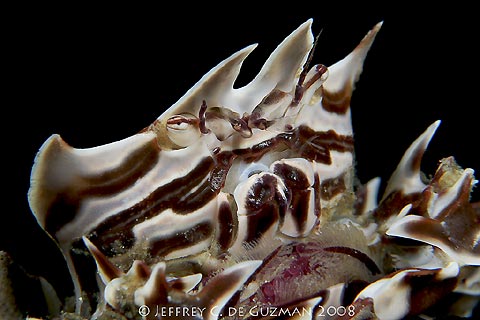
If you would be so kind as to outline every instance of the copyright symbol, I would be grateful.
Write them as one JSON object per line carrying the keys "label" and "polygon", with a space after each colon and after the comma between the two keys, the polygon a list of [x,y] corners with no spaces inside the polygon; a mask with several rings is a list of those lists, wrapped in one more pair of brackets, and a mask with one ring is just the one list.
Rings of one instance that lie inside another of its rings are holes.
{"label": "copyright symbol", "polygon": [[139,307],[138,311],[141,316],[145,317],[149,315],[150,313],[150,309],[147,305],[143,305]]}

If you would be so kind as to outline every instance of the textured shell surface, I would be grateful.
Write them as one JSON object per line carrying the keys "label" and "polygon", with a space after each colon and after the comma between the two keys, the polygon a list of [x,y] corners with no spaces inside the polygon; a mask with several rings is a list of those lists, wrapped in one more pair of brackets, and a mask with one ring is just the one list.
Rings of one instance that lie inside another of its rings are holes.
{"label": "textured shell surface", "polygon": [[42,317],[69,319],[319,319],[400,319],[414,316],[435,318],[440,315],[472,317],[480,296],[480,203],[471,202],[470,194],[476,183],[473,168],[461,168],[452,156],[441,159],[436,170],[427,177],[421,171],[422,158],[440,124],[438,119],[422,130],[406,150],[383,188],[379,177],[362,184],[356,175],[351,103],[353,94],[369,50],[374,50],[376,36],[381,34],[382,22],[372,25],[344,57],[328,65],[316,63],[322,40],[312,33],[313,20],[309,19],[288,34],[268,57],[255,77],[241,85],[236,82],[243,65],[257,45],[250,45],[233,53],[210,70],[188,91],[148,125],[125,138],[93,147],[77,148],[57,134],[50,136],[37,153],[32,170],[28,198],[31,210],[40,227],[49,235],[62,253],[73,283],[74,296],[65,301],[58,298],[54,288],[42,278],[42,287],[50,314]]}

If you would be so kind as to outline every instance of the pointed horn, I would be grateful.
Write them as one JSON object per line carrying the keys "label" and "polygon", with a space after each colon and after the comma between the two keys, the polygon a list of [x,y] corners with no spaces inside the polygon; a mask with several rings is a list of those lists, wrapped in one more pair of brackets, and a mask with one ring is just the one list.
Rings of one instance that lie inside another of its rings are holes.
{"label": "pointed horn", "polygon": [[415,215],[406,215],[406,216],[394,222],[386,232],[388,236],[410,239],[426,243],[439,248],[451,257],[455,261],[462,265],[471,265],[480,266],[480,254],[475,250],[470,247],[468,242],[459,244],[459,240],[448,236],[448,224],[443,224],[440,221]]}
{"label": "pointed horn", "polygon": [[474,169],[468,168],[463,171],[461,175],[455,183],[449,188],[444,192],[438,195],[438,197],[434,203],[432,210],[432,212],[429,212],[430,217],[436,219],[454,203],[458,201],[459,202],[461,201],[461,197],[463,196],[468,199],[469,193],[476,182],[474,178]]}
{"label": "pointed horn", "polygon": [[350,108],[350,101],[354,87],[355,82],[357,81],[363,69],[363,63],[376,35],[384,22],[380,22],[370,31],[366,35],[353,51],[342,60],[329,67],[329,75],[323,86],[323,95],[322,106],[328,111],[330,111],[343,114]]}
{"label": "pointed horn", "polygon": [[150,306],[159,305],[167,303],[168,299],[168,286],[165,273],[166,266],[165,262],[159,262],[153,267],[151,275],[147,282],[140,288],[135,291],[134,296],[135,303],[138,305],[146,305]]}
{"label": "pointed horn", "polygon": [[252,111],[254,107],[260,103],[264,97],[275,89],[285,92],[290,92],[294,86],[296,77],[307,57],[313,43],[313,36],[310,29],[313,19],[309,19],[288,36],[275,50],[270,56],[256,77],[248,85],[234,90],[233,85],[239,73],[243,61],[257,45],[252,45],[234,54],[222,62],[210,71],[196,84],[176,103],[171,107],[158,119],[161,123],[173,115],[187,112],[197,115],[204,99],[209,107],[224,106],[240,114]]}
{"label": "pointed horn", "polygon": [[290,92],[296,82],[297,73],[304,64],[313,45],[314,38],[311,29],[313,19],[309,19],[292,32],[273,52],[263,66],[260,72],[251,83],[252,85],[261,82],[270,81],[275,78],[276,85],[275,88],[285,92]]}
{"label": "pointed horn", "polygon": [[105,285],[114,279],[119,277],[123,275],[123,272],[108,260],[108,258],[88,239],[84,236],[82,238],[87,248],[94,258],[96,263],[99,274]]}
{"label": "pointed horn", "polygon": [[441,122],[442,121],[438,120],[428,127],[426,131],[415,140],[407,150],[401,160],[391,177],[388,183],[383,196],[382,201],[394,191],[401,191],[405,194],[408,194],[416,192],[420,192],[427,186],[421,181],[420,172],[421,159],[430,141]]}
{"label": "pointed horn", "polygon": [[274,90],[278,90],[284,92],[291,92],[296,84],[296,78],[307,58],[309,53],[312,48],[314,39],[311,30],[312,19],[309,19],[301,25],[286,38],[278,46],[269,57],[256,77],[246,86],[236,90],[235,95],[237,99],[236,105],[239,109],[235,111],[241,114],[244,112],[251,112],[252,109],[261,102],[263,98]]}
{"label": "pointed horn", "polygon": [[[201,304],[206,307],[208,311],[215,307],[221,310],[236,292],[241,289],[246,282],[262,263],[262,261],[255,260],[251,261],[247,261],[239,263],[225,270],[210,280],[205,286],[199,294],[201,300]],[[215,320],[219,317],[215,312],[206,312],[207,314],[206,320]]]}
{"label": "pointed horn", "polygon": [[127,273],[128,276],[131,276],[140,279],[148,279],[150,276],[152,271],[148,265],[144,262],[140,260],[135,260],[130,268]]}
{"label": "pointed horn", "polygon": [[169,286],[174,289],[180,290],[187,293],[194,289],[200,282],[202,279],[202,274],[198,273],[199,274],[195,274],[182,277],[171,280],[167,279]]}
{"label": "pointed horn", "polygon": [[[408,269],[402,270],[387,276],[372,283],[362,290],[357,296],[354,301],[361,299],[372,299],[376,316],[380,319],[399,319],[403,318],[409,314],[416,314],[420,311],[426,309],[441,299],[455,288],[459,271],[459,266],[454,262],[452,262],[444,268],[428,270]],[[419,297],[424,297],[427,292],[430,299],[419,299]]]}
{"label": "pointed horn", "polygon": [[[159,150],[153,134],[149,133],[142,133],[111,143],[91,148],[77,149],[67,144],[58,134],[54,134],[44,142],[36,156],[31,175],[31,184],[28,195],[30,206],[40,226],[59,242],[63,249],[74,240],[86,234],[93,227],[90,223],[96,219],[85,218],[83,215],[93,214],[81,210],[83,204],[90,201],[92,197],[86,195],[94,193],[105,195],[101,190],[105,190],[105,186],[109,186],[111,191],[117,190],[124,186],[129,178],[138,174],[156,162]],[[119,172],[129,172],[120,176]]]}
{"label": "pointed horn", "polygon": [[220,63],[206,74],[181,98],[164,113],[158,119],[161,123],[176,114],[187,113],[198,115],[204,99],[208,106],[217,106],[225,104],[226,100],[225,97],[229,97],[233,89],[233,85],[240,71],[241,65],[248,55],[254,50],[257,45],[253,44],[235,53]]}

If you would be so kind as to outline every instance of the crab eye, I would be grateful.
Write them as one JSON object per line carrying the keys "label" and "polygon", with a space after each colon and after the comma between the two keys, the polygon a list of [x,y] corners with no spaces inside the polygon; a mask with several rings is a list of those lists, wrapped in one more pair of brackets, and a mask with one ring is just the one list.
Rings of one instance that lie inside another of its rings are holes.
{"label": "crab eye", "polygon": [[191,124],[190,125],[191,120],[185,117],[180,115],[176,115],[167,120],[167,129],[170,130],[186,130]]}
{"label": "crab eye", "polygon": [[186,113],[184,114],[176,115],[169,118],[166,123],[166,127],[168,136],[171,141],[180,147],[186,147],[194,143],[200,137],[201,133],[199,129],[199,119],[191,114]]}

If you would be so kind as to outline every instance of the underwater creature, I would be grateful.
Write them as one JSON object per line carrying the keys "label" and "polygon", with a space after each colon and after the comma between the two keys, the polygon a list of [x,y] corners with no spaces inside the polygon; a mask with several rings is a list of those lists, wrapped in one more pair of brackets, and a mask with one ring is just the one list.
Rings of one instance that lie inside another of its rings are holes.
{"label": "underwater creature", "polygon": [[407,316],[445,312],[458,316],[470,316],[480,297],[480,204],[470,202],[470,193],[476,181],[472,169],[462,169],[452,157],[442,159],[433,177],[427,180],[420,171],[421,158],[441,121],[434,122],[408,148],[378,202],[379,177],[359,186],[355,179],[353,137],[350,106],[352,93],[362,71],[364,60],[382,24],[377,24],[345,58],[330,66],[312,65],[315,41],[311,31],[312,20],[308,20],[287,37],[270,56],[256,77],[244,87],[233,88],[242,64],[256,46],[248,46],[222,61],[148,127],[120,141],[88,149],[77,149],[70,146],[58,135],[52,135],[40,148],[31,173],[30,206],[39,224],[56,242],[64,255],[75,287],[73,308],[64,303],[62,314],[52,315],[68,319],[311,319],[400,319]]}

